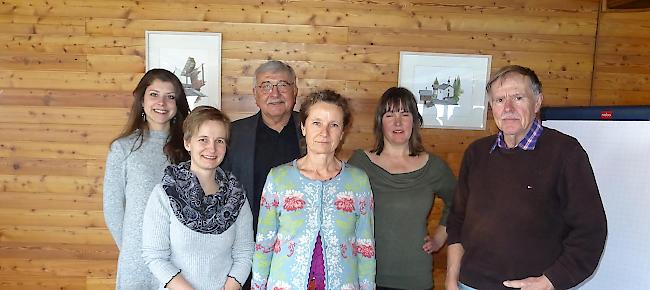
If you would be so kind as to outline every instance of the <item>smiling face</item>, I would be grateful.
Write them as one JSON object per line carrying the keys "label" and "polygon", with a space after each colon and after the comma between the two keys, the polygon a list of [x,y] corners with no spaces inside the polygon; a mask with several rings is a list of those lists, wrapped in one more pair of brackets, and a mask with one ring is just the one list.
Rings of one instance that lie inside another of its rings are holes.
{"label": "smiling face", "polygon": [[528,77],[514,73],[504,75],[504,76],[493,84],[488,92],[490,97],[490,103],[495,121],[498,128],[503,132],[505,141],[509,148],[515,147],[524,137],[530,128],[541,106],[543,98],[541,93],[535,96],[531,88],[531,83]]}
{"label": "smiling face", "polygon": [[[291,114],[296,101],[297,91],[298,91],[295,83],[295,79],[290,79],[288,72],[265,72],[256,76],[256,83],[254,89],[256,103],[260,110],[264,120],[273,120],[275,121],[284,119],[288,120]],[[266,83],[272,85],[270,93],[259,87]],[[290,84],[285,90],[273,85],[276,85],[280,83]]]}
{"label": "smiling face", "polygon": [[344,123],[343,119],[343,111],[339,106],[324,102],[317,102],[311,106],[304,124],[301,124],[301,129],[306,141],[308,154],[334,154],[343,136]]}
{"label": "smiling face", "polygon": [[191,160],[190,170],[195,173],[202,171],[213,172],[222,162],[226,152],[227,136],[227,132],[226,128],[222,122],[213,120],[209,120],[201,124],[195,134],[184,140],[185,149],[190,152]]}
{"label": "smiling face", "polygon": [[142,104],[148,125],[150,130],[161,131],[168,131],[170,126],[169,122],[177,114],[177,108],[175,98],[175,92],[173,84],[170,82],[161,81],[156,79],[145,89],[143,104]]}
{"label": "smiling face", "polygon": [[413,117],[412,113],[406,111],[402,108],[390,108],[382,116],[382,129],[385,143],[390,143],[396,145],[408,144],[413,130]]}

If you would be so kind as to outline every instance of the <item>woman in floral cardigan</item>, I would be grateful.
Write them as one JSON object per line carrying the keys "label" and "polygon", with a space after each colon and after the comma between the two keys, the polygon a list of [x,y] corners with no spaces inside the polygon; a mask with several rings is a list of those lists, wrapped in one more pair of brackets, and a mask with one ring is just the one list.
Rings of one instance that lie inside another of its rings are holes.
{"label": "woman in floral cardigan", "polygon": [[345,131],[350,125],[351,116],[347,101],[340,95],[328,89],[310,94],[302,105],[300,113],[302,134],[306,137],[307,155],[290,163],[272,169],[267,178],[262,194],[253,265],[252,289],[375,289],[375,264],[373,206],[373,198],[367,176],[362,170],[351,166],[336,158],[335,153]]}

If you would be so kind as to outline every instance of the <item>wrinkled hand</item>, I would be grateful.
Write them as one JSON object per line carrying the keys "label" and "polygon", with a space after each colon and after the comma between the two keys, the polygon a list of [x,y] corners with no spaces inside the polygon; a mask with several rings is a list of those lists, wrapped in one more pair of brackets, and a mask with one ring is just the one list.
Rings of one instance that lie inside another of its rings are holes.
{"label": "wrinkled hand", "polygon": [[537,277],[529,277],[525,279],[519,280],[514,280],[504,281],[503,283],[506,287],[515,288],[519,288],[522,290],[554,290],[554,287],[548,278],[544,275]]}

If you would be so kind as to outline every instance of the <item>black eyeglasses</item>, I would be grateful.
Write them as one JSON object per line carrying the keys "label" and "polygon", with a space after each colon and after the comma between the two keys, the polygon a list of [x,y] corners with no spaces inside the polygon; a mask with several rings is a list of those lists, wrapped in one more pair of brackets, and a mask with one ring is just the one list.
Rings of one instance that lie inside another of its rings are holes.
{"label": "black eyeglasses", "polygon": [[293,84],[285,81],[281,81],[276,84],[272,84],[272,83],[268,81],[264,81],[266,82],[262,82],[260,85],[256,86],[261,89],[263,93],[268,93],[272,92],[273,88],[277,87],[278,92],[284,93],[289,92]]}

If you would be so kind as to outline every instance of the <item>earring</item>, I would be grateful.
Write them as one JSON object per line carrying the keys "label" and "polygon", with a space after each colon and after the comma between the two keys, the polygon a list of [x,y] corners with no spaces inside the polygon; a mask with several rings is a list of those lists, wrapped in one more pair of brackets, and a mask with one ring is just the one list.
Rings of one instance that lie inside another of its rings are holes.
{"label": "earring", "polygon": [[142,119],[145,123],[146,121],[146,116],[144,112],[144,110],[141,114]]}
{"label": "earring", "polygon": [[177,118],[175,115],[171,120],[171,124],[175,124],[177,119]]}

